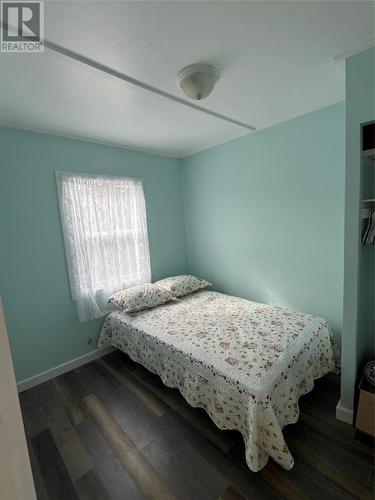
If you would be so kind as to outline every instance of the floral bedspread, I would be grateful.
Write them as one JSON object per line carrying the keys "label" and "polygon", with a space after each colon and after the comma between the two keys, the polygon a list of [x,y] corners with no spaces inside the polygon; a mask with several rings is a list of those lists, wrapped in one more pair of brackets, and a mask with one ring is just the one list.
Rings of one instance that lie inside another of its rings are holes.
{"label": "floral bedspread", "polygon": [[282,434],[283,427],[298,420],[299,415],[298,398],[312,389],[316,379],[335,369],[335,347],[332,335],[324,319],[215,292],[201,291],[182,298],[175,302],[132,314],[113,312],[106,318],[98,343],[99,347],[111,345],[127,353],[130,357],[161,377],[166,386],[177,388],[191,406],[204,408],[219,428],[239,430],[244,438],[247,464],[252,471],[257,472],[267,463],[269,456],[286,469],[293,468],[293,459]]}

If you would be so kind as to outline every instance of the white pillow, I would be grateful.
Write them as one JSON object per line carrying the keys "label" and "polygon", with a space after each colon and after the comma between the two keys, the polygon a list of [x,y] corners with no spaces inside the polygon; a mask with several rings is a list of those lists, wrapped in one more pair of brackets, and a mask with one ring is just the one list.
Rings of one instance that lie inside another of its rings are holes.
{"label": "white pillow", "polygon": [[178,276],[170,277],[156,282],[155,285],[162,287],[176,297],[181,297],[189,294],[211,285],[211,283],[203,279],[190,275],[180,275]]}
{"label": "white pillow", "polygon": [[175,301],[177,300],[169,291],[162,287],[155,284],[147,283],[145,284],[139,285],[117,292],[109,298],[108,302],[113,304],[125,312],[130,313],[158,306],[170,301]]}

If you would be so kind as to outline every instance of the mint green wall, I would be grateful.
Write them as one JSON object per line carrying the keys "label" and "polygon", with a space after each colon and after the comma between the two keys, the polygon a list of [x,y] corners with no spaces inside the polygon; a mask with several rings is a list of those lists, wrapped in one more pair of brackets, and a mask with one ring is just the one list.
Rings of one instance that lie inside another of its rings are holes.
{"label": "mint green wall", "polygon": [[93,350],[96,345],[88,346],[87,341],[88,334],[97,337],[102,321],[79,322],[70,294],[57,200],[54,171],[59,170],[140,177],[144,179],[153,278],[158,279],[166,276],[186,272],[185,239],[181,187],[181,171],[179,161],[149,154],[73,140],[26,132],[0,127],[0,293],[2,297],[14,360],[17,379],[22,380]]}
{"label": "mint green wall", "polygon": [[[372,289],[372,296],[367,294],[371,289],[370,281],[365,276],[373,273],[374,267],[374,248],[362,249],[360,244],[361,172],[367,165],[361,165],[361,133],[360,124],[375,119],[375,49],[373,48],[347,59],[346,64],[346,168],[345,245],[344,294],[344,321],[343,326],[341,392],[341,405],[352,411],[357,373],[357,357],[361,358],[369,350],[370,338],[375,334],[369,325],[373,322],[371,313],[375,307]],[[365,280],[359,280],[360,270]],[[361,322],[358,315],[359,307],[361,311]],[[362,294],[362,303],[359,299]],[[364,261],[361,263],[361,255]]]}
{"label": "mint green wall", "polygon": [[[96,347],[87,345],[87,337],[98,335],[102,321],[79,322],[69,289],[54,177],[54,170],[64,170],[144,177],[153,279],[188,271],[213,280],[216,289],[237,295],[301,310],[326,317],[336,334],[340,338],[342,313],[344,179],[344,104],[338,104],[231,142],[180,161],[128,150],[0,127],[0,293],[3,300],[18,381],[87,353]],[[184,196],[185,220],[182,203],[182,191]]]}
{"label": "mint green wall", "polygon": [[222,145],[183,160],[183,182],[189,271],[213,282],[218,290],[263,302],[284,306],[326,317],[339,340],[342,326],[343,271],[345,107],[341,103]]}

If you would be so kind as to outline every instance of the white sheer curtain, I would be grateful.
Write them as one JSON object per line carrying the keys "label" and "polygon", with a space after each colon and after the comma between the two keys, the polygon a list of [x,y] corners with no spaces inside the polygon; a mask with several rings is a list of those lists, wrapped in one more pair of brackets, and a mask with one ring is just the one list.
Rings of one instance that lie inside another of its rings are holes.
{"label": "white sheer curtain", "polygon": [[115,177],[96,176],[58,172],[56,175],[68,268],[72,295],[77,304],[78,314],[81,321],[99,317],[108,312],[107,299],[116,291],[151,280],[151,271],[147,230],[145,202],[142,181],[138,179]]}

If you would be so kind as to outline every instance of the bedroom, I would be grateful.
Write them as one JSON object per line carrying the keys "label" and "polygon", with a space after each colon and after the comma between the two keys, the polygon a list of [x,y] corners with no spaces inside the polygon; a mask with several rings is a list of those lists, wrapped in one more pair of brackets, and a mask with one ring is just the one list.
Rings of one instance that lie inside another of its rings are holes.
{"label": "bedroom", "polygon": [[3,3],[0,64],[0,293],[5,321],[1,329],[0,396],[1,440],[0,499],[234,498],[372,498],[374,485],[373,442],[374,394],[368,362],[374,361],[375,261],[374,240],[375,3],[368,1],[48,2]]}

